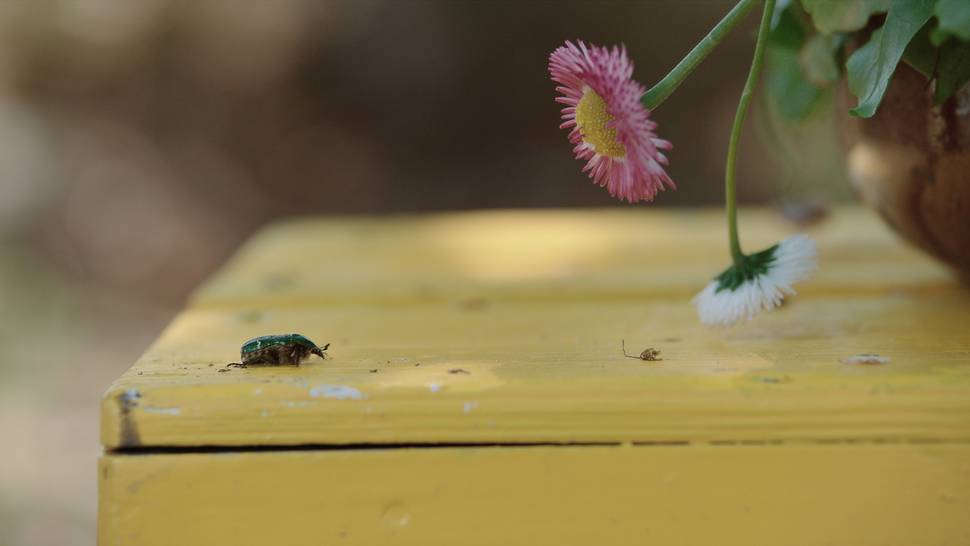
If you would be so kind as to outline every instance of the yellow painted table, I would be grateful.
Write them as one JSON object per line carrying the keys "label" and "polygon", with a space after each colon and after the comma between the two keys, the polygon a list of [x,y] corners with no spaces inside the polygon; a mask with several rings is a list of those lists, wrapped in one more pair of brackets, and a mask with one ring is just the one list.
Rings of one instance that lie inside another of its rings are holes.
{"label": "yellow painted table", "polygon": [[[99,539],[100,545],[497,545],[684,544],[805,545],[970,544],[970,293],[940,267],[897,242],[877,220],[862,210],[842,209],[811,232],[819,242],[821,271],[782,309],[726,331],[701,327],[688,299],[727,263],[721,212],[671,212],[641,208],[604,211],[524,211],[371,218],[306,219],[275,225],[255,237],[192,301],[141,359],[109,388],[103,399]],[[292,330],[331,346],[329,361],[315,359],[300,367],[228,369],[244,339]],[[772,243],[790,230],[770,211],[742,213],[742,231],[751,250]],[[631,351],[659,348],[663,361],[650,362],[623,357],[621,339]],[[889,358],[883,365],[844,364],[842,359],[870,352]]]}

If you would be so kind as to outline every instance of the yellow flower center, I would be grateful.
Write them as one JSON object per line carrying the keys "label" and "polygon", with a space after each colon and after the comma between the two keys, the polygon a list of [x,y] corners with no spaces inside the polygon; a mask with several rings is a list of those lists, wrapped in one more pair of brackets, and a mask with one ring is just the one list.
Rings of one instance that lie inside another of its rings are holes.
{"label": "yellow flower center", "polygon": [[613,158],[624,157],[626,153],[625,146],[616,140],[616,129],[607,126],[614,118],[609,114],[606,103],[592,88],[587,88],[576,107],[575,113],[577,125],[581,132],[584,142],[592,146],[597,153]]}

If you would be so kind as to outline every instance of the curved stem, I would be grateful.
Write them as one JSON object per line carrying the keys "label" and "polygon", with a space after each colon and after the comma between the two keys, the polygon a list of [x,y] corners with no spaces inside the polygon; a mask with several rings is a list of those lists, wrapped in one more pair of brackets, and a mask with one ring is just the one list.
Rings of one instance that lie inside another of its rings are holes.
{"label": "curved stem", "polygon": [[740,0],[720,22],[683,58],[677,66],[660,81],[645,93],[641,100],[648,109],[653,110],[671,95],[679,86],[725,37],[738,24],[757,2],[759,0]]}
{"label": "curved stem", "polygon": [[752,95],[760,74],[764,58],[765,46],[770,29],[771,18],[776,0],[765,0],[764,9],[758,33],[754,56],[747,79],[740,98],[730,136],[725,175],[725,189],[726,207],[731,254],[735,264],[741,263],[745,257],[741,249],[738,232],[737,220],[736,183],[735,171],[738,143],[742,126],[745,119]]}

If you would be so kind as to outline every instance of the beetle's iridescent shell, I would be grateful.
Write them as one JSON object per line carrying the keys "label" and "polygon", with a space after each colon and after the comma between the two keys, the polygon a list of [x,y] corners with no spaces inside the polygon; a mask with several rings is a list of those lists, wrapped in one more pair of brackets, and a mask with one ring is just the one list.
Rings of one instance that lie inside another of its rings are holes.
{"label": "beetle's iridescent shell", "polygon": [[327,346],[319,347],[309,339],[299,334],[289,334],[262,336],[249,340],[243,344],[240,354],[241,364],[245,366],[253,364],[278,365],[298,365],[311,354],[316,354],[324,358]]}
{"label": "beetle's iridescent shell", "polygon": [[283,345],[299,345],[311,349],[317,347],[316,344],[301,334],[291,333],[293,334],[272,335],[260,336],[249,340],[244,343],[241,349],[241,355],[245,356],[249,353],[255,352],[272,346]]}

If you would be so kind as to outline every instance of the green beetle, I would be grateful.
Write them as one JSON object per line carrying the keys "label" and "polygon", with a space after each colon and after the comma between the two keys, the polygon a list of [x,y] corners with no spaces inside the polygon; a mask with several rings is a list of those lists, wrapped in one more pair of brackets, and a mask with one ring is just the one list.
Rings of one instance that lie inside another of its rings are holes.
{"label": "green beetle", "polygon": [[329,343],[321,347],[302,335],[294,333],[289,334],[260,336],[246,341],[241,348],[241,367],[258,364],[271,365],[298,365],[310,355],[313,354],[325,359]]}

